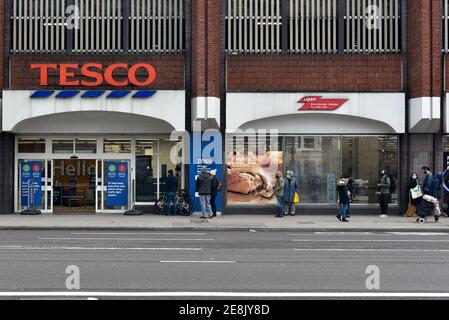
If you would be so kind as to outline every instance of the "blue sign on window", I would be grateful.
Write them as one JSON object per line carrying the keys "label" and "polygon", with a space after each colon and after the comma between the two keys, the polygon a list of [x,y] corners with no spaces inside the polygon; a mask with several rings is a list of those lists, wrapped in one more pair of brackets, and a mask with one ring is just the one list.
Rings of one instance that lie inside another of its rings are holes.
{"label": "blue sign on window", "polygon": [[[216,163],[214,159],[216,155],[215,152],[221,157],[221,144],[216,145],[216,150],[213,147],[210,155],[209,152],[205,152],[205,149],[210,148],[210,144],[214,142],[214,138],[209,140],[204,136],[204,132],[191,133],[190,140],[190,146],[191,150],[190,157],[189,173],[190,196],[194,199],[195,207],[195,211],[201,211],[201,208],[199,200],[199,195],[195,192],[196,180],[201,173],[202,168],[206,168],[209,173],[213,170],[216,170],[216,177],[219,183],[222,183],[222,169],[221,158],[219,163]],[[221,204],[222,200],[222,192],[217,192],[215,203],[216,203],[217,212],[221,212],[222,208]],[[193,150],[197,147],[201,150]],[[197,141],[193,140],[197,138]]]}
{"label": "blue sign on window", "polygon": [[106,206],[128,206],[128,162],[112,161],[108,161],[106,164]]}
{"label": "blue sign on window", "polygon": [[29,161],[25,162],[22,162],[20,166],[21,178],[21,205],[30,208],[36,208],[42,205],[42,176],[43,162]]}

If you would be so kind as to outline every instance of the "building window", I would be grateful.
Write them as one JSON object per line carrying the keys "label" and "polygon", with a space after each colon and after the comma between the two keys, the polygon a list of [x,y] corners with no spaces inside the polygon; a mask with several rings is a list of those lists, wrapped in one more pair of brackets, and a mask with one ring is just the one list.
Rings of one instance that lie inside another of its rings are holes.
{"label": "building window", "polygon": [[131,153],[131,142],[130,140],[110,139],[104,139],[104,153]]}
{"label": "building window", "polygon": [[81,0],[74,0],[75,6],[79,8],[79,17],[77,17],[78,29],[74,28],[74,52],[115,52],[122,51],[123,47],[122,40],[122,0],[105,0],[101,1]]}
{"label": "building window", "polygon": [[288,34],[289,32],[289,52],[296,53],[333,53],[338,51],[337,44],[337,0],[290,0]]}
{"label": "building window", "polygon": [[281,29],[282,25],[281,8],[281,0],[250,0],[246,1],[236,0],[227,0],[227,14],[226,18],[227,40],[227,51],[230,53],[274,53],[281,52]]}
{"label": "building window", "polygon": [[45,139],[42,138],[38,139],[40,138],[36,139],[18,139],[18,152],[21,153],[45,153],[45,149],[46,142],[45,144]]}
{"label": "building window", "polygon": [[345,29],[345,52],[350,53],[395,53],[400,52],[400,9],[399,0],[384,0],[362,1],[346,0]]}
{"label": "building window", "polygon": [[136,165],[136,178],[135,182],[136,194],[136,202],[153,202],[157,200],[157,183],[158,185],[157,176],[157,153],[156,149],[157,145],[157,141],[151,140],[136,140],[136,153],[135,157]]}
{"label": "building window", "polygon": [[183,4],[184,0],[167,0],[163,1],[145,0],[130,0],[131,9],[130,26],[130,51],[135,52],[154,52],[179,53],[183,51],[183,34],[184,30],[183,19]]}
{"label": "building window", "polygon": [[[13,32],[12,53],[59,53],[71,50],[76,53],[112,53],[123,52],[180,53],[184,52],[184,0],[72,0],[13,0],[11,21]],[[76,10],[68,7],[72,4]],[[67,41],[71,42],[67,48]]]}
{"label": "building window", "polygon": [[66,48],[65,43],[66,31],[65,0],[14,0],[12,7],[12,27],[13,31],[12,42],[12,51],[16,53],[51,52],[55,53],[64,52]]}
{"label": "building window", "polygon": [[96,154],[97,150],[97,141],[94,139],[76,139],[75,142],[75,150],[76,154]]}
{"label": "building window", "polygon": [[74,140],[72,139],[63,139],[59,140],[53,140],[52,143],[52,151],[53,153],[62,154],[73,154],[74,152]]}
{"label": "building window", "polygon": [[[400,53],[400,27],[401,21],[399,0],[291,0],[287,1],[275,0],[227,0],[226,30],[227,34],[227,53],[271,53],[286,52],[300,54],[325,54],[341,52],[348,53]],[[447,27],[449,19],[445,18],[445,22]],[[449,39],[447,45],[449,49]]]}
{"label": "building window", "polygon": [[[285,176],[286,170],[292,170],[298,182],[301,204],[323,204],[336,205],[338,200],[336,189],[336,182],[342,176],[350,177],[352,182],[350,187],[354,204],[370,204],[377,205],[378,199],[376,194],[380,177],[380,170],[385,169],[398,186],[398,167],[399,141],[397,136],[311,136],[289,135],[280,138],[279,148],[273,148],[266,152],[261,151],[255,152],[258,148],[254,145],[257,140],[250,138],[251,142],[243,144],[236,143],[237,140],[245,140],[243,136],[237,137],[227,137],[227,205],[256,204],[275,204],[276,200],[273,194],[272,189],[275,183],[275,173],[280,170]],[[398,201],[397,194],[399,190],[394,190],[390,202],[397,205]]]}

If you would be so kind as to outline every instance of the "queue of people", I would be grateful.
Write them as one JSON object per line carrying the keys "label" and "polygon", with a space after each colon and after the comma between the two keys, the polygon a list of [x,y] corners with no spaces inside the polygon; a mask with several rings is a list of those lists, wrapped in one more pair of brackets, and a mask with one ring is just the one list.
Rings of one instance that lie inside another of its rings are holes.
{"label": "queue of people", "polygon": [[407,186],[409,203],[407,210],[403,215],[407,217],[416,217],[416,221],[421,223],[428,220],[426,219],[433,215],[435,222],[438,222],[441,216],[440,203],[442,196],[442,191],[443,173],[438,173],[435,177],[428,166],[423,166],[421,170],[424,177],[423,181],[421,184],[415,171],[411,173]]}
{"label": "queue of people", "polygon": [[[418,222],[432,215],[438,221],[441,214],[439,203],[442,197],[442,173],[438,173],[435,177],[428,166],[422,166],[422,173],[424,177],[422,184],[416,172],[412,172],[407,183],[408,197],[408,207],[402,216],[417,218]],[[296,206],[299,202],[299,187],[298,182],[292,170],[287,170],[285,178],[279,170],[275,175],[275,183],[273,191],[277,201],[276,218],[282,218],[288,215],[296,216]],[[217,178],[216,169],[209,172],[204,167],[196,180],[196,191],[199,197],[202,214],[201,219],[210,219],[217,216],[216,197],[223,187]],[[336,189],[338,197],[339,210],[336,218],[342,222],[349,222],[351,204],[354,198],[354,190],[352,177],[347,176],[341,176],[337,183]],[[378,185],[378,198],[381,218],[387,218],[391,196],[396,189],[394,179],[384,168],[380,173],[380,177]],[[176,190],[178,183],[177,178],[173,175],[173,171],[169,169],[166,188],[169,207],[169,214],[174,214]]]}
{"label": "queue of people", "polygon": [[195,190],[199,195],[199,197],[202,214],[201,219],[211,219],[217,216],[216,202],[216,198],[218,193],[221,189],[221,185],[216,176],[216,170],[207,171],[207,168],[204,167],[196,180],[196,186]]}

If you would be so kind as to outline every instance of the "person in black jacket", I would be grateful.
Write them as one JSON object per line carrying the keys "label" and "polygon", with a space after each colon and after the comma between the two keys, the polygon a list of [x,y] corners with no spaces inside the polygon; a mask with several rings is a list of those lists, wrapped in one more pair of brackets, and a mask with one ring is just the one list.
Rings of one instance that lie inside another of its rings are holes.
{"label": "person in black jacket", "polygon": [[221,185],[216,176],[216,169],[210,171],[211,175],[211,197],[210,201],[213,214],[212,217],[216,217],[217,216],[216,199],[219,190],[220,192],[221,188]]}
{"label": "person in black jacket", "polygon": [[348,187],[347,185],[348,179],[344,177],[342,177],[338,180],[337,185],[337,189],[339,201],[339,203],[341,206],[339,213],[337,216],[338,219],[343,222],[349,222],[349,220],[347,220],[347,216],[349,212],[350,200]]}
{"label": "person in black jacket", "polygon": [[178,190],[178,178],[173,175],[173,170],[169,170],[168,173],[166,180],[165,190],[168,204],[169,212],[170,215],[176,215],[176,194]]}

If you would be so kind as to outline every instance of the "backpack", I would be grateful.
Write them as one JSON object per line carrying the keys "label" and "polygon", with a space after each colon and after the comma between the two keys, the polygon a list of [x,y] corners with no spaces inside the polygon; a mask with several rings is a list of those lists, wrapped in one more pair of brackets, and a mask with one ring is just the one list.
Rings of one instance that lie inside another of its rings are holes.
{"label": "backpack", "polygon": [[393,176],[390,176],[390,185],[389,190],[390,194],[391,194],[395,193],[396,189],[396,185],[395,180]]}

